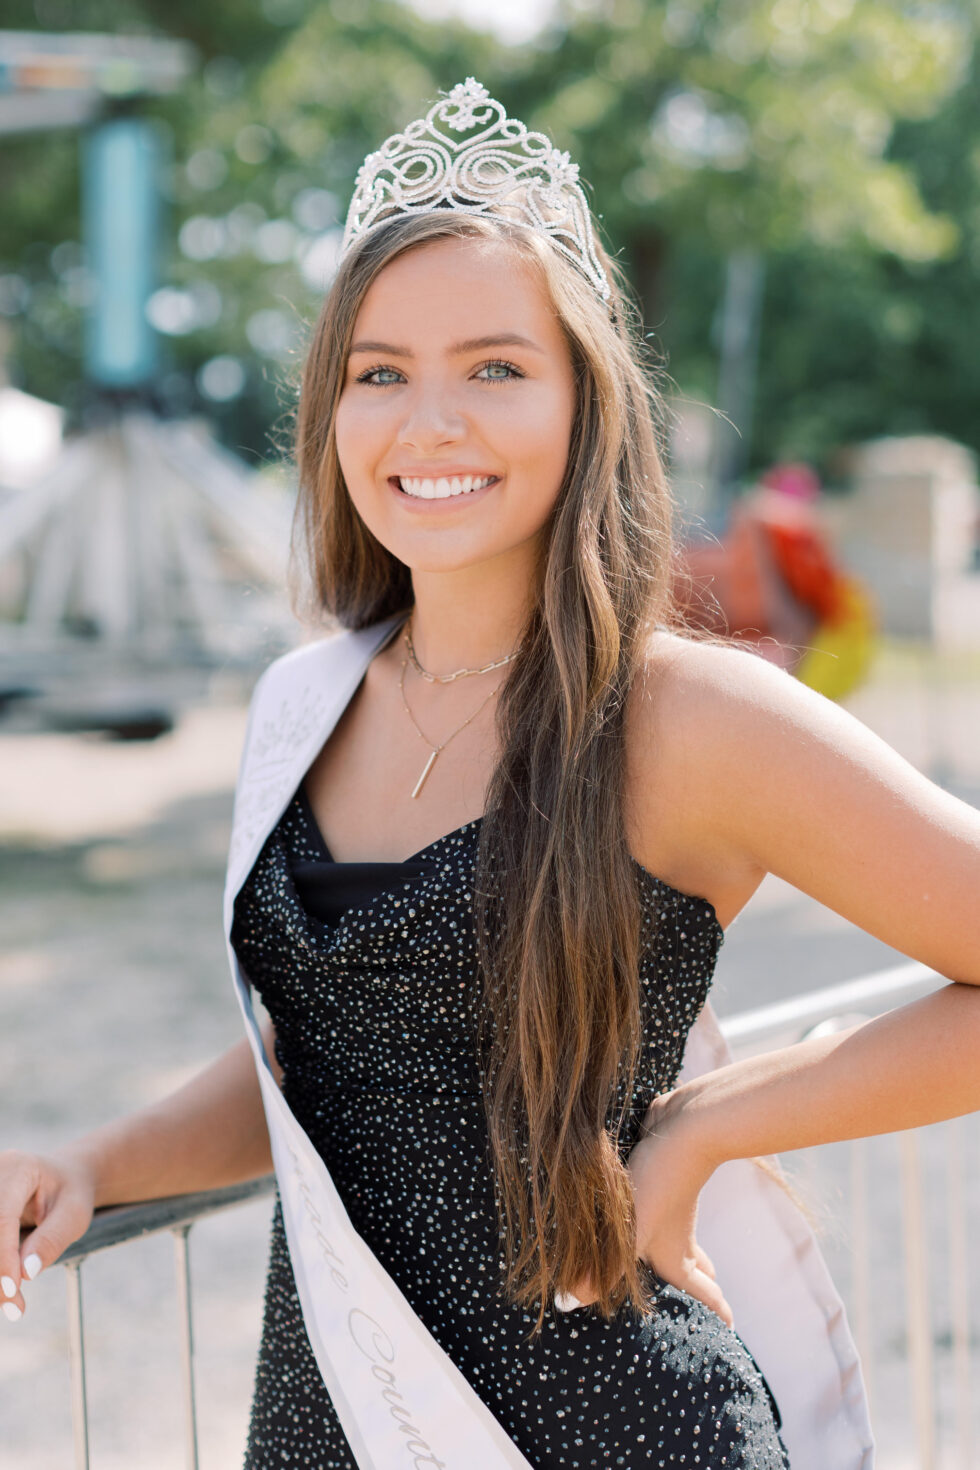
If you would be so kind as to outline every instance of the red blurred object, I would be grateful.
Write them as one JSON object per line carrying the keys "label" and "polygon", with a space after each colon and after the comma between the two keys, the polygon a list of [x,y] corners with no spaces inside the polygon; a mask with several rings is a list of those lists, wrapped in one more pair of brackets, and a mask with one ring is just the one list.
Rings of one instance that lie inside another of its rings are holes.
{"label": "red blurred object", "polygon": [[811,647],[816,633],[840,628],[853,614],[853,581],[838,564],[824,532],[817,507],[821,483],[809,465],[793,463],[774,466],[754,490],[735,503],[723,541],[691,545],[683,552],[674,590],[691,624],[755,644],[758,652],[794,672]]}
{"label": "red blurred object", "polygon": [[815,612],[819,621],[834,622],[841,613],[840,575],[822,536],[811,527],[766,523],[765,527],[777,565],[790,590],[798,601]]}

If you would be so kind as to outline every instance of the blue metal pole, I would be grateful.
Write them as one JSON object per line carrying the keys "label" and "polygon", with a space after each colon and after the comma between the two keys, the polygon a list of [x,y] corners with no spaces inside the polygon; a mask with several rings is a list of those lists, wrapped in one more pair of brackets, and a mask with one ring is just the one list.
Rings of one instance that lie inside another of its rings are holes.
{"label": "blue metal pole", "polygon": [[103,122],[85,136],[83,147],[83,232],[95,293],[86,326],[85,367],[90,380],[109,388],[136,388],[150,381],[157,366],[156,335],[146,316],[146,304],[156,285],[156,261],[160,206],[157,179],[161,151],[159,137],[152,124],[142,119],[125,117]]}

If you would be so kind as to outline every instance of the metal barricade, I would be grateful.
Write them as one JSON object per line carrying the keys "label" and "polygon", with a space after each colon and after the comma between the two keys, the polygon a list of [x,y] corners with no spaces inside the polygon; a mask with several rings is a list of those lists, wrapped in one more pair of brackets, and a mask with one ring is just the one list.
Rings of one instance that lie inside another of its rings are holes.
{"label": "metal barricade", "polygon": [[[736,1057],[773,1049],[853,1026],[952,983],[918,962],[910,961],[866,976],[731,1016],[720,1024]],[[899,1151],[905,1321],[905,1355],[909,1373],[914,1427],[916,1470],[938,1470],[939,1441],[935,1399],[936,1355],[930,1298],[920,1128],[897,1133]],[[946,1213],[949,1297],[952,1309],[953,1435],[951,1470],[975,1470],[971,1368],[971,1317],[967,1243],[969,1237],[964,1143],[969,1119],[954,1118],[939,1125],[946,1147]],[[844,1145],[850,1152],[849,1184],[852,1285],[849,1313],[874,1420],[876,1359],[872,1330],[874,1306],[867,1139],[859,1138]],[[973,1318],[972,1337],[980,1336],[980,1324]],[[975,1240],[980,1220],[974,1220],[972,1236]]]}
{"label": "metal barricade", "polygon": [[199,1459],[194,1374],[192,1299],[189,1265],[189,1233],[194,1224],[219,1212],[272,1193],[275,1179],[270,1175],[248,1182],[216,1190],[99,1210],[86,1234],[67,1249],[60,1259],[66,1270],[68,1294],[68,1320],[73,1432],[76,1470],[89,1470],[90,1465],[81,1268],[86,1259],[99,1252],[153,1233],[170,1231],[174,1242],[176,1285],[181,1344],[186,1463],[189,1470],[199,1470]]}
{"label": "metal barricade", "polygon": [[[270,1176],[239,1185],[193,1195],[101,1210],[87,1233],[62,1256],[68,1281],[69,1347],[76,1470],[89,1470],[89,1459],[81,1266],[95,1252],[156,1232],[169,1231],[173,1234],[181,1342],[186,1462],[189,1470],[199,1470],[188,1237],[193,1225],[202,1219],[272,1192],[275,1180]],[[855,1024],[951,983],[919,963],[911,963],[725,1018],[720,1026],[737,1057],[776,1048]],[[918,1129],[899,1134],[904,1251],[903,1275],[906,1312],[906,1354],[911,1375],[918,1470],[937,1470],[937,1440],[934,1388],[936,1366],[927,1285],[927,1249],[923,1218],[923,1186]],[[953,1304],[952,1342],[956,1470],[974,1470],[970,1370],[971,1330],[967,1250],[969,1238],[963,1119],[942,1123],[947,1147],[947,1199],[949,1282]],[[850,1142],[849,1193],[853,1274],[850,1315],[873,1407],[874,1379],[872,1254],[866,1139]]]}

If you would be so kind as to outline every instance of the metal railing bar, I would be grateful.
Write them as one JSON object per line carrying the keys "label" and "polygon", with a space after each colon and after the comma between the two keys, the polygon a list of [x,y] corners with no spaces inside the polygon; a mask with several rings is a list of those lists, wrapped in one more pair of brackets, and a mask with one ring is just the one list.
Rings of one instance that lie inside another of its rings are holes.
{"label": "metal railing bar", "polygon": [[969,1282],[962,1138],[963,1134],[962,1119],[958,1117],[946,1121],[946,1134],[948,1177],[948,1232],[950,1304],[952,1324],[953,1366],[957,1449],[961,1470],[971,1470],[974,1465],[973,1446],[970,1369],[969,1315]]}
{"label": "metal railing bar", "polygon": [[80,1262],[68,1264],[66,1273],[68,1308],[69,1354],[73,1440],[76,1470],[89,1470],[90,1465],[84,1343],[84,1333]]}
{"label": "metal railing bar", "polygon": [[900,965],[833,986],[829,986],[783,1001],[745,1011],[720,1019],[719,1024],[722,1033],[730,1044],[747,1044],[769,1039],[773,1034],[805,1029],[810,1025],[841,1012],[861,1011],[877,1003],[900,1002],[952,982],[918,961],[909,961]]}
{"label": "metal railing bar", "polygon": [[199,1462],[194,1373],[194,1355],[189,1248],[190,1225],[183,1225],[173,1230],[174,1242],[177,1301],[180,1330],[187,1470],[199,1470]]}
{"label": "metal railing bar", "polygon": [[127,1205],[111,1206],[98,1211],[86,1233],[65,1250],[60,1260],[68,1266],[93,1254],[138,1237],[167,1230],[176,1230],[223,1210],[272,1193],[275,1186],[274,1175],[267,1176],[222,1188],[181,1196],[170,1197]]}
{"label": "metal railing bar", "polygon": [[868,1155],[867,1140],[858,1137],[850,1143],[851,1216],[852,1228],[853,1330],[861,1364],[869,1410],[873,1415],[873,1397],[874,1393],[872,1319],[870,1283],[871,1237],[868,1201]]}
{"label": "metal railing bar", "polygon": [[936,1435],[933,1396],[933,1340],[930,1320],[922,1198],[922,1176],[918,1137],[915,1130],[906,1130],[898,1136],[901,1158],[907,1340],[915,1422],[919,1453],[919,1470],[935,1470]]}

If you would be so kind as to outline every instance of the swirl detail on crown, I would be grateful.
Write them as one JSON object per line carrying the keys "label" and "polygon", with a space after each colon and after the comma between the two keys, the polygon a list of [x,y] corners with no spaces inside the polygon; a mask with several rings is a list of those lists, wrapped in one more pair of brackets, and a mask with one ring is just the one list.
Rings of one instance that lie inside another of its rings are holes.
{"label": "swirl detail on crown", "polygon": [[[579,180],[579,168],[542,133],[529,131],[522,122],[507,117],[505,109],[474,77],[468,77],[400,133],[393,134],[365,159],[358,172],[344,230],[341,257],[362,234],[395,215],[408,215],[448,208],[467,214],[494,214],[535,229],[585,273],[604,302],[610,295],[609,283],[596,254],[588,204]],[[471,132],[475,127],[481,130],[462,142],[449,134]]]}

